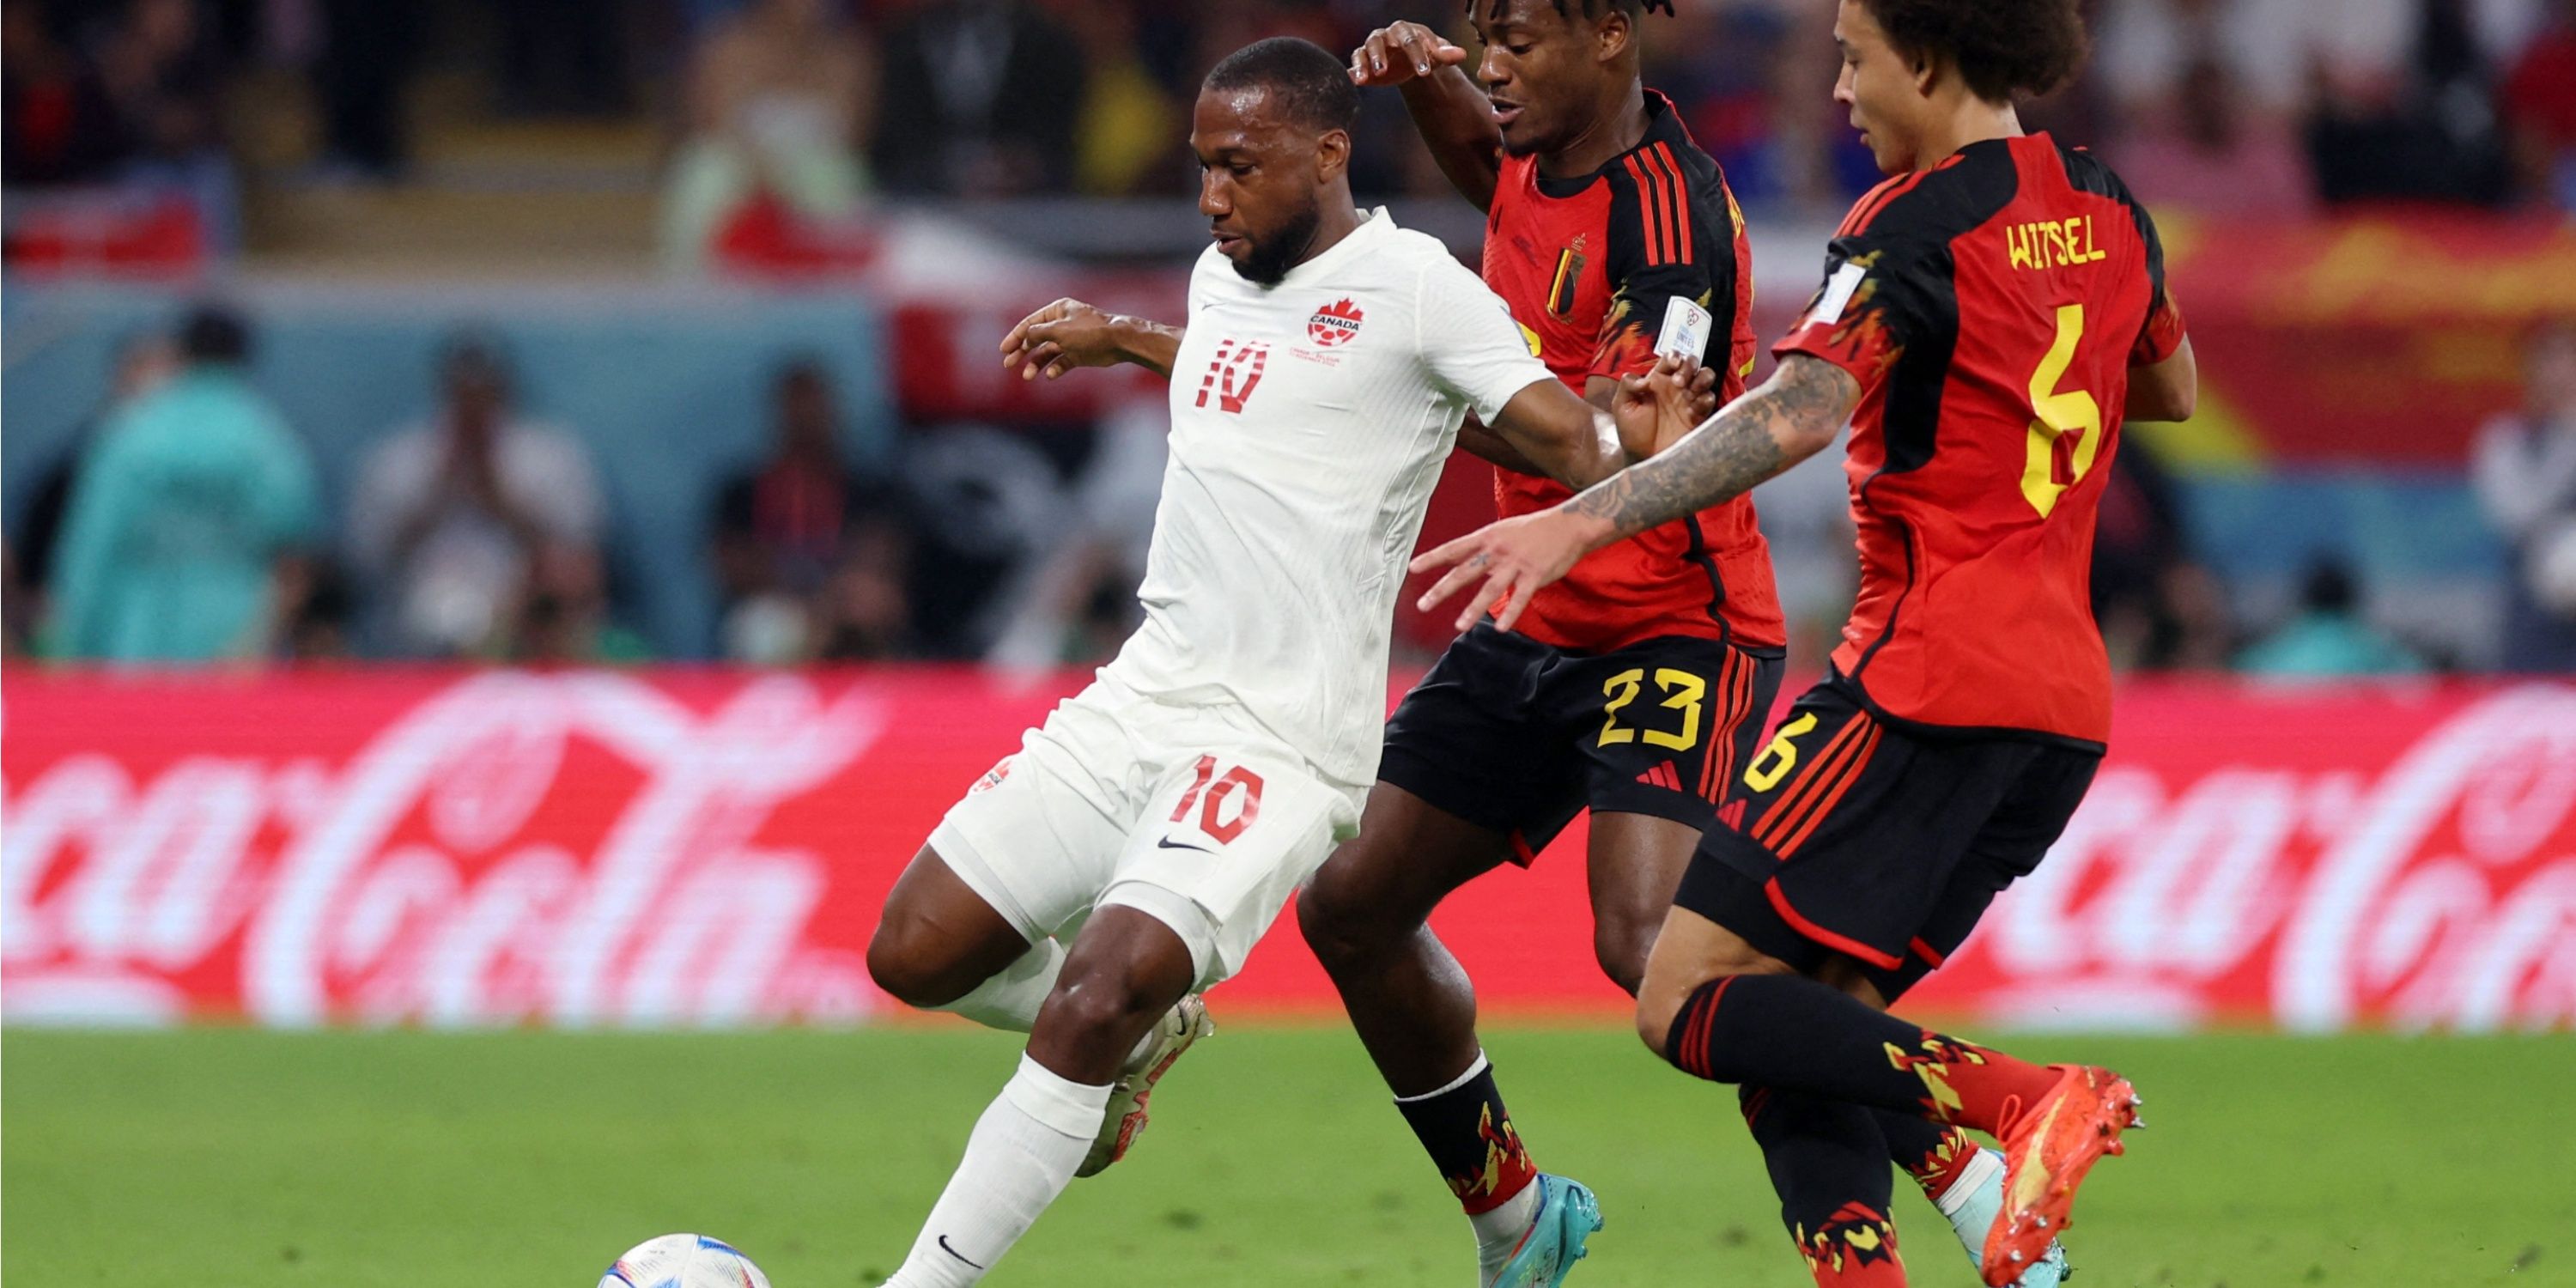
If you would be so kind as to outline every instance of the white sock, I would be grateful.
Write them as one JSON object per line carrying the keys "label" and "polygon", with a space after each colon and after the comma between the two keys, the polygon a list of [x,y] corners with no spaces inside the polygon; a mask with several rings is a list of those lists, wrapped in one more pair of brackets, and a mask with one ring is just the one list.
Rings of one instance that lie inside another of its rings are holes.
{"label": "white sock", "polygon": [[991,1028],[1020,1033],[1030,1033],[1040,1008],[1053,989],[1066,957],[1066,949],[1053,938],[1041,938],[1019,958],[956,1001],[936,1009],[950,1012]]}
{"label": "white sock", "polygon": [[1991,1179],[1989,1173],[2001,1173],[2003,1166],[2000,1153],[1980,1148],[1967,1164],[1962,1167],[1950,1185],[1934,1203],[1938,1211],[1955,1222],[1964,1208]]}
{"label": "white sock", "polygon": [[977,1283],[1067,1186],[1097,1135],[1112,1088],[1072,1083],[1023,1055],[1018,1071],[976,1123],[962,1159],[904,1262],[886,1288],[962,1288]]}
{"label": "white sock", "polygon": [[1501,1269],[1537,1217],[1541,1195],[1541,1184],[1535,1178],[1515,1195],[1496,1207],[1469,1217],[1477,1236],[1480,1274],[1487,1280]]}

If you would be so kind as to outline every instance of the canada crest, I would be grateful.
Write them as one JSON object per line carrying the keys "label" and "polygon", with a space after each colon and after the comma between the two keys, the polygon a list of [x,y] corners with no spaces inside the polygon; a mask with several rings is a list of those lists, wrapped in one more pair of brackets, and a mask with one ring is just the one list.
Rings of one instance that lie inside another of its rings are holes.
{"label": "canada crest", "polygon": [[1363,312],[1349,298],[1343,298],[1317,311],[1309,319],[1308,334],[1311,341],[1320,347],[1331,348],[1344,344],[1354,338],[1363,321]]}

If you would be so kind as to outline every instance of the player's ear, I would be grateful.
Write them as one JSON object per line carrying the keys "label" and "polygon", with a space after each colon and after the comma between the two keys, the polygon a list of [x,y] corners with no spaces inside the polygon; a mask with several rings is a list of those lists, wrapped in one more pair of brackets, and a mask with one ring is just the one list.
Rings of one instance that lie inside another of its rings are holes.
{"label": "player's ear", "polygon": [[1635,33],[1631,19],[1623,7],[1615,3],[1606,6],[1606,10],[1595,26],[1596,59],[1604,64],[1614,62],[1634,47]]}
{"label": "player's ear", "polygon": [[1927,99],[1932,98],[1935,94],[1944,70],[1943,62],[1928,52],[1914,52],[1906,55],[1918,94]]}
{"label": "player's ear", "polygon": [[1346,130],[1334,129],[1326,131],[1318,137],[1316,144],[1316,173],[1319,184],[1329,185],[1347,172],[1352,146],[1350,134]]}

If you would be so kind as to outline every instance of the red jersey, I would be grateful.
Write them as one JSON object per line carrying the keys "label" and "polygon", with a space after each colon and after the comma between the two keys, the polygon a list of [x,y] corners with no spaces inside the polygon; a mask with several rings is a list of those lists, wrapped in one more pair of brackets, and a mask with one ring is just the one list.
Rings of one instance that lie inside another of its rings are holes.
{"label": "red jersey", "polygon": [[[1614,378],[1650,370],[1669,299],[1690,298],[1714,316],[1704,364],[1720,372],[1722,398],[1741,395],[1757,350],[1749,320],[1752,266],[1740,215],[1717,164],[1695,146],[1665,98],[1648,91],[1649,126],[1640,144],[1587,176],[1543,179],[1533,157],[1504,157],[1481,257],[1483,279],[1507,304],[1544,363],[1579,395],[1594,375]],[[1517,628],[1546,644],[1588,652],[1606,651],[1659,635],[1713,638],[1757,649],[1777,649],[1786,641],[1768,553],[1749,498],[1739,498],[1587,555],[1564,579],[1535,593]],[[1558,481],[1496,468],[1497,507],[1505,517],[1551,508],[1571,495]]]}
{"label": "red jersey", "polygon": [[1862,386],[1847,463],[1861,566],[1859,597],[1832,662],[1837,675],[1879,713],[1921,724],[2048,735],[2100,746],[2109,736],[2111,685],[2107,655],[2088,602],[2095,515],[2118,443],[2130,369],[2168,359],[2182,343],[2184,323],[2166,288],[2160,239],[2149,216],[2105,165],[2042,134],[1975,143],[1931,170],[1891,180],[1861,199],[1829,248],[1826,285],[1777,352],[1818,357],[1851,372]]}

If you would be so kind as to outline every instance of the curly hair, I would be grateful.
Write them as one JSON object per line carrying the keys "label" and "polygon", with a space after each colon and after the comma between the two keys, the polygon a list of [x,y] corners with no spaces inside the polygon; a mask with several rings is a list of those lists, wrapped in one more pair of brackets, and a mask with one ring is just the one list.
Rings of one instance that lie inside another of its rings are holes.
{"label": "curly hair", "polygon": [[2078,70],[2089,50],[2089,37],[2076,0],[1860,0],[1900,53],[1946,57],[1955,64],[1973,92],[1990,102],[2005,102],[2017,96],[2041,96],[2061,86]]}
{"label": "curly hair", "polygon": [[[1605,7],[1619,9],[1629,14],[1632,19],[1647,13],[1659,11],[1669,16],[1674,15],[1674,0],[1578,0],[1585,18],[1597,17]],[[1466,11],[1472,16],[1483,3],[1494,19],[1498,20],[1506,6],[1506,0],[1466,0]],[[1552,0],[1554,10],[1561,18],[1573,16],[1566,0]]]}

